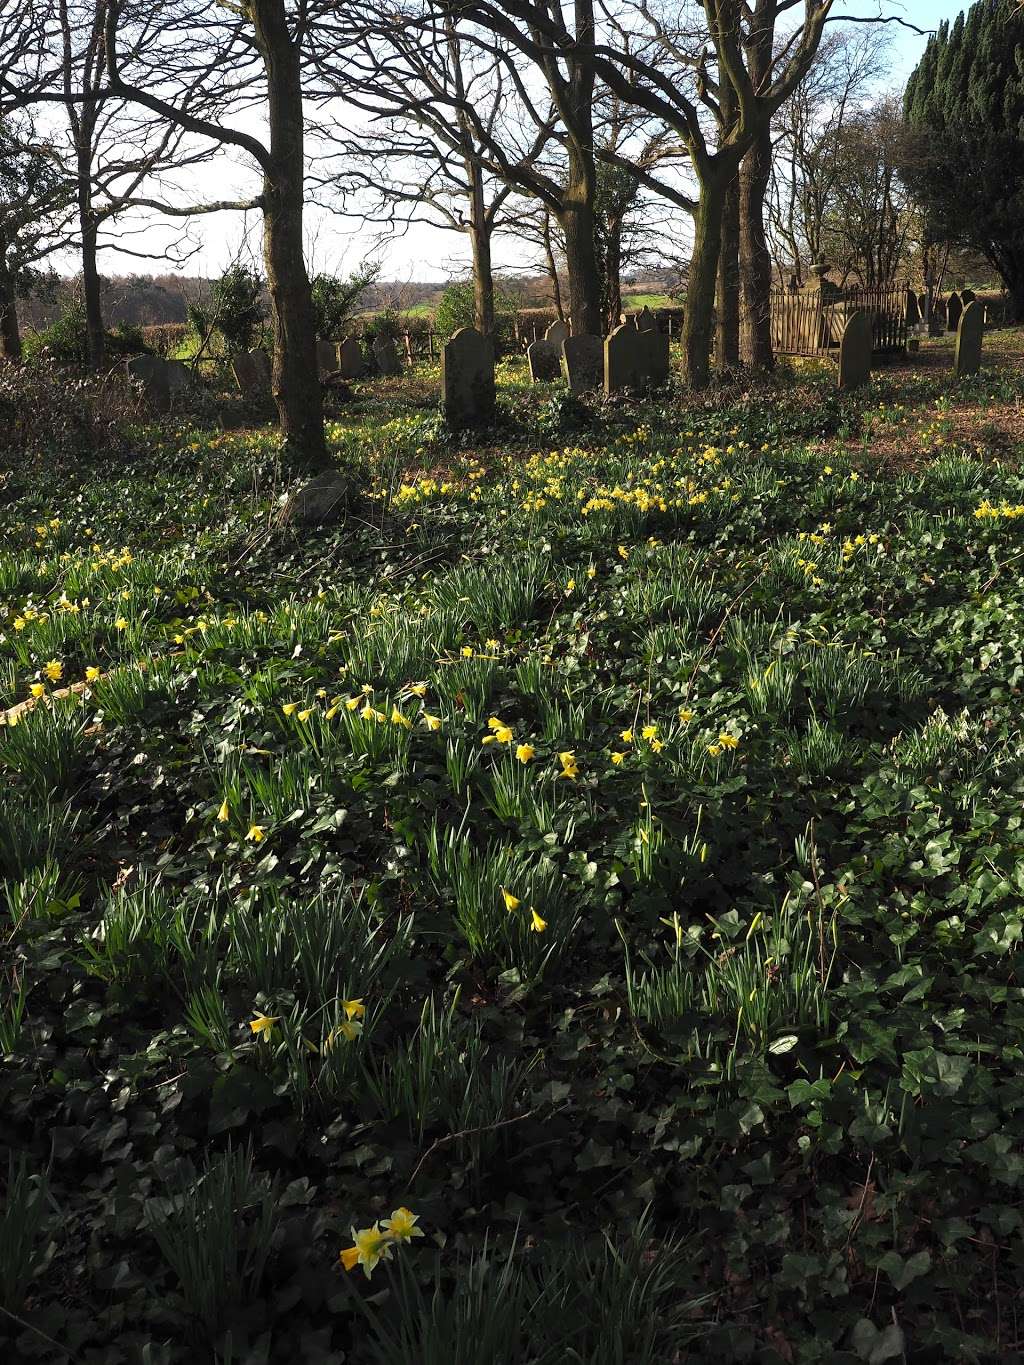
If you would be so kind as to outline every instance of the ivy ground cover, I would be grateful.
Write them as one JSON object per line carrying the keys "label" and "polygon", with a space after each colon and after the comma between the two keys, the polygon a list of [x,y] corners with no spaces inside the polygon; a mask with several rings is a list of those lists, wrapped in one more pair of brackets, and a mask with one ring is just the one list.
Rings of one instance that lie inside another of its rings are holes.
{"label": "ivy ground cover", "polygon": [[990,374],[954,391],[943,377],[881,379],[856,402],[812,379],[698,409],[677,400],[602,411],[524,389],[512,369],[502,377],[502,422],[483,443],[461,447],[399,387],[365,391],[331,437],[353,489],[343,524],[298,534],[275,519],[284,474],[271,433],[174,424],[129,432],[129,460],[66,460],[31,451],[6,472],[0,497],[0,1148],[0,1337],[7,1360],[105,1362],[559,1362],[1020,1360],[1024,995],[1017,975],[1023,919],[1024,484],[1014,452],[958,435],[958,404],[1015,405],[1022,383]]}

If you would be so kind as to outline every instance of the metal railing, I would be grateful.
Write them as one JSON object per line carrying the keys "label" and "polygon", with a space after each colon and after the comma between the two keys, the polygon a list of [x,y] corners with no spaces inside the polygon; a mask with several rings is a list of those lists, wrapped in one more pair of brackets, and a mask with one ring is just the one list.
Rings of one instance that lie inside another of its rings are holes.
{"label": "metal railing", "polygon": [[906,287],[894,284],[888,286],[848,290],[829,296],[790,290],[773,290],[771,296],[771,328],[773,349],[779,354],[814,356],[826,355],[838,348],[846,321],[854,312],[868,312],[872,323],[872,349],[875,354],[891,353],[905,350],[907,344]]}

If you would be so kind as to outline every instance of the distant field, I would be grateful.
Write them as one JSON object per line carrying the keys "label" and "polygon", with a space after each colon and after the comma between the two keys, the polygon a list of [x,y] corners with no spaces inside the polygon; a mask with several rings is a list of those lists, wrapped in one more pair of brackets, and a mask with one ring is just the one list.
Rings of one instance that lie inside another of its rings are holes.
{"label": "distant field", "polygon": [[678,301],[663,293],[638,293],[634,294],[624,294],[622,300],[624,309],[639,309],[646,306],[652,309],[679,306]]}

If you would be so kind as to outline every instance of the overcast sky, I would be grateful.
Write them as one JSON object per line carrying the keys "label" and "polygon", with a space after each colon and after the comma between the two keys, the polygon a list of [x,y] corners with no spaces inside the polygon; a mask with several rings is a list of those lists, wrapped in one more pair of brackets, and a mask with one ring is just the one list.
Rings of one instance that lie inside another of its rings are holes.
{"label": "overcast sky", "polygon": [[[469,265],[468,248],[459,234],[418,225],[383,244],[353,222],[311,211],[309,218],[311,262],[313,269],[346,273],[370,253],[383,261],[385,279],[439,281],[466,275]],[[252,251],[259,253],[259,215],[224,214],[194,220],[190,232],[196,250],[180,268],[187,274],[217,275],[233,259],[247,232]],[[840,0],[836,12],[857,15],[898,12],[909,22],[929,31],[967,7],[963,0],[903,0],[899,6],[880,0]],[[222,198],[253,193],[255,180],[235,157],[226,157],[202,171],[201,181],[192,187],[197,197]],[[892,42],[891,73],[888,86],[901,88],[922,53],[926,38],[891,24]],[[112,249],[102,252],[101,268],[105,274],[147,272],[162,273],[176,268],[171,262],[140,260]],[[155,221],[141,234],[133,233],[130,245],[159,255],[171,239],[171,232]],[[525,259],[515,243],[495,242],[495,266],[520,266]],[[689,236],[689,223],[683,214],[679,226],[680,240]],[[61,264],[70,271],[77,269],[71,256]]]}

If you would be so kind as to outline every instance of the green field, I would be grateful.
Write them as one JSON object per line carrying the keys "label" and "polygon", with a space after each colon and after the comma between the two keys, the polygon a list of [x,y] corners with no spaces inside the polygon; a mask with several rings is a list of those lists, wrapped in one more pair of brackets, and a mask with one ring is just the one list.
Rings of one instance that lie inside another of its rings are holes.
{"label": "green field", "polygon": [[161,425],[121,424],[94,452],[44,437],[0,472],[0,945],[0,1140],[11,1153],[0,1216],[0,1339],[7,1361],[224,1362],[769,1362],[1020,1359],[1024,991],[1016,976],[1024,921],[1024,586],[1024,483],[1013,426],[1024,383],[1012,367],[954,386],[945,371],[887,372],[855,398],[812,376],[695,404],[679,394],[608,407],[525,386],[518,361],[502,366],[497,426],[473,440],[448,434],[423,383],[367,382],[329,428],[351,488],[340,524],[298,534],[275,519],[286,481],[276,436],[225,396]]}

